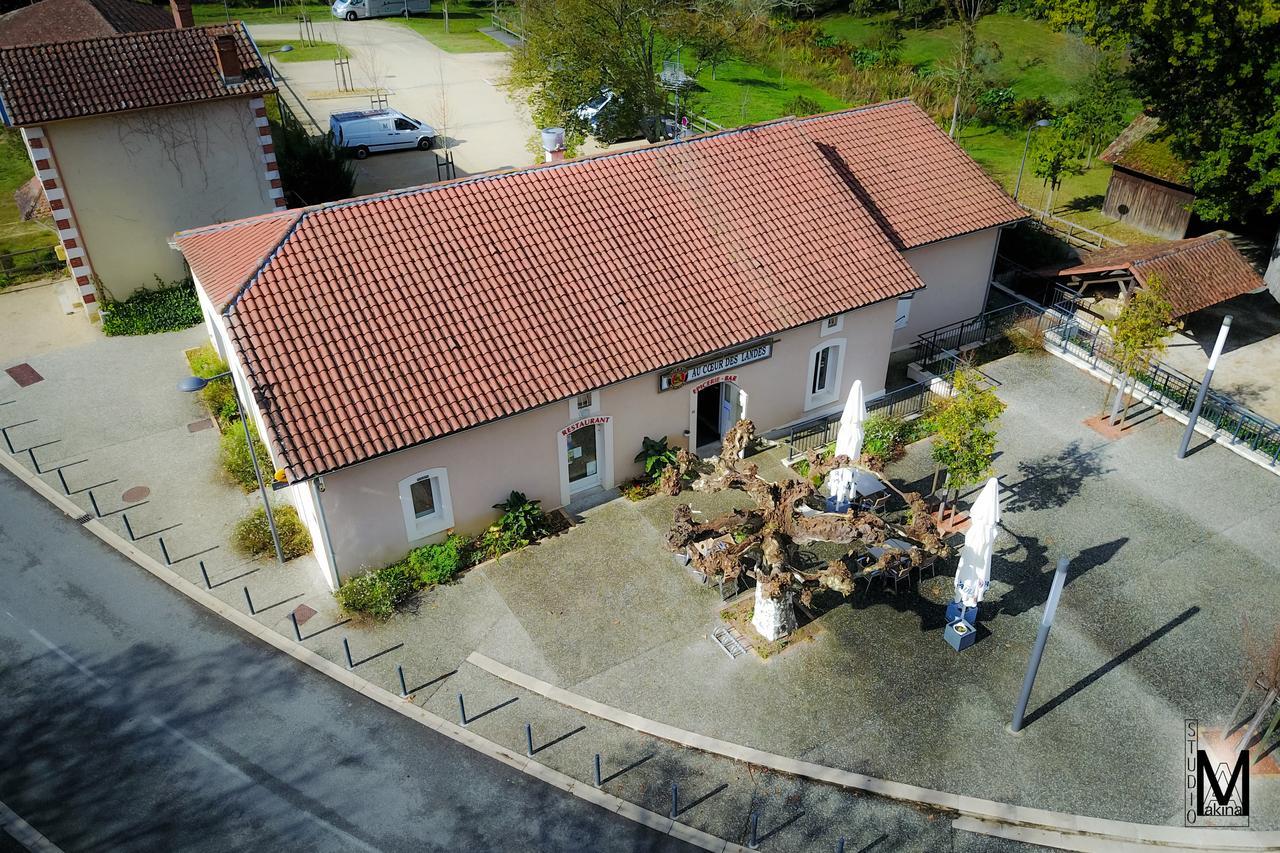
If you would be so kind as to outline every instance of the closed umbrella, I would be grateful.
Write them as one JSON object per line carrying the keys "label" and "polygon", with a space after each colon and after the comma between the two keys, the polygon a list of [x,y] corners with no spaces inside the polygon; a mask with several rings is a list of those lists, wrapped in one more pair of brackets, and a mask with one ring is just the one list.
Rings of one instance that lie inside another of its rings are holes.
{"label": "closed umbrella", "polygon": [[[864,435],[863,422],[867,419],[861,381],[855,380],[841,418],[836,440],[835,454],[847,456],[856,463],[860,458]],[[855,485],[855,469],[842,468],[831,472],[828,481],[831,497],[831,508],[839,512],[846,512],[858,494]]]}
{"label": "closed umbrella", "polygon": [[967,609],[976,607],[983,597],[989,585],[992,556],[999,518],[999,488],[997,479],[993,477],[988,480],[970,511],[970,524],[960,554],[955,580],[956,600]]}

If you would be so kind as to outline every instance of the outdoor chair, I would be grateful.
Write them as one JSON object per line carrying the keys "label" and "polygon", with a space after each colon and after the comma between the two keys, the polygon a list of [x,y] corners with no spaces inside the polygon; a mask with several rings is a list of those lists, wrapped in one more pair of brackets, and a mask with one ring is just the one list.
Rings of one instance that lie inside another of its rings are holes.
{"label": "outdoor chair", "polygon": [[906,560],[901,561],[888,567],[884,572],[886,585],[889,580],[893,581],[893,591],[896,596],[901,581],[905,579],[910,587],[911,578],[911,574],[914,568],[910,562]]}

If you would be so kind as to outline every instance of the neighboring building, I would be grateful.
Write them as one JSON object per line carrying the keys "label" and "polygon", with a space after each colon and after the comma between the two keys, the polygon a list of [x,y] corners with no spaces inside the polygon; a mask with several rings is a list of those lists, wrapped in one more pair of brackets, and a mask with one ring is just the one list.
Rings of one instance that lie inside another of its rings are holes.
{"label": "neighboring building", "polygon": [[667,436],[673,445],[709,453],[740,416],[767,431],[840,410],[855,378],[873,398],[884,388],[890,351],[919,324],[951,323],[982,309],[1000,228],[1022,218],[1024,212],[913,104],[901,101],[805,119],[789,119],[646,148],[409,189],[184,232],[174,240],[191,265],[215,345],[227,358],[270,448],[272,463],[309,528],[331,583],[364,567],[383,564],[455,527],[476,533],[496,517],[492,507],[514,488],[554,508],[640,473],[633,459],[645,436]]}
{"label": "neighboring building", "polygon": [[263,97],[276,87],[243,24],[162,30],[59,43],[0,49],[0,112],[6,125],[21,128],[88,314],[93,317],[98,309],[96,283],[112,298],[123,299],[138,288],[185,276],[185,266],[167,245],[174,230],[261,214],[284,206]]}
{"label": "neighboring building", "polygon": [[[174,15],[169,7],[131,0],[40,0],[31,4],[0,15],[0,47],[12,47],[89,39],[128,33],[170,29],[175,27]],[[190,13],[190,1],[183,6]]]}
{"label": "neighboring building", "polygon": [[1161,134],[1159,120],[1141,113],[1110,145],[1099,158],[1114,165],[1102,209],[1102,213],[1150,234],[1166,239],[1180,239],[1187,233],[1194,195],[1188,181],[1188,166],[1171,151],[1167,137]]}
{"label": "neighboring building", "polygon": [[1083,296],[1089,288],[1116,286],[1115,295],[1125,299],[1136,288],[1141,288],[1153,276],[1158,276],[1163,286],[1163,294],[1174,310],[1174,317],[1181,317],[1236,297],[1264,289],[1263,279],[1236,247],[1226,232],[1218,231],[1200,237],[1156,244],[1128,246],[1094,252],[1088,255],[1081,264],[1060,271],[1059,276],[1068,277],[1072,289]]}

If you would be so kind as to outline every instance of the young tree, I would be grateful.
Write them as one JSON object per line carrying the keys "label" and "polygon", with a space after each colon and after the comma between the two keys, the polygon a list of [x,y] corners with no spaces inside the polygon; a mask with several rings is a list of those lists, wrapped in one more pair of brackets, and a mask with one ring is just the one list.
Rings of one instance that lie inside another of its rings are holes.
{"label": "young tree", "polygon": [[1053,195],[1060,187],[1063,179],[1068,176],[1083,174],[1084,168],[1081,162],[1080,144],[1075,135],[1074,117],[1069,114],[1058,120],[1057,124],[1038,135],[1031,159],[1031,168],[1034,175],[1043,179],[1048,192],[1044,207],[1046,213],[1053,214]]}
{"label": "young tree", "polygon": [[[943,517],[950,495],[965,487],[976,484],[990,476],[996,445],[996,424],[1005,407],[992,390],[983,386],[981,374],[971,368],[963,367],[955,371],[951,380],[954,395],[931,417],[936,430],[932,454],[936,465],[947,472],[943,497],[939,511],[939,519]],[[938,472],[935,468],[935,491]]]}
{"label": "young tree", "polygon": [[964,102],[972,93],[977,75],[975,65],[978,50],[977,25],[984,12],[984,0],[946,0],[948,9],[955,18],[960,30],[961,38],[953,64],[952,75],[955,88],[949,137],[955,138],[959,130],[961,110]]}
{"label": "young tree", "polygon": [[1103,49],[1081,87],[1080,95],[1069,105],[1068,112],[1076,117],[1078,124],[1078,136],[1084,148],[1085,168],[1091,167],[1093,159],[1124,127],[1127,121],[1132,94],[1115,51]]}
{"label": "young tree", "polygon": [[[1163,295],[1163,282],[1158,275],[1152,274],[1146,278],[1146,282],[1128,295],[1120,312],[1106,324],[1112,343],[1112,354],[1121,377],[1120,392],[1116,399],[1116,409],[1125,400],[1123,412],[1119,413],[1121,428],[1127,418],[1132,397],[1125,397],[1131,375],[1144,367],[1157,355],[1165,350],[1174,319],[1172,306]],[[1108,382],[1104,411],[1111,392],[1111,386]],[[1116,419],[1117,411],[1112,411],[1112,422]]]}
{"label": "young tree", "polygon": [[299,207],[348,198],[353,194],[356,178],[354,164],[348,156],[334,145],[328,136],[312,137],[288,108],[281,108],[281,121],[270,123],[282,187],[289,207]]}

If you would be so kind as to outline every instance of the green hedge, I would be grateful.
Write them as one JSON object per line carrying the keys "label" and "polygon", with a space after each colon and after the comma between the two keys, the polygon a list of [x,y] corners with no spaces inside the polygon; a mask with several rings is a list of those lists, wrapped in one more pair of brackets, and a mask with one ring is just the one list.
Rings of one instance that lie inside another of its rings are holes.
{"label": "green hedge", "polygon": [[157,287],[153,289],[142,288],[124,301],[106,301],[102,310],[103,331],[108,336],[121,336],[142,335],[182,330],[201,323],[203,318],[193,282],[189,279],[165,284],[157,277]]}
{"label": "green hedge", "polygon": [[448,581],[465,568],[472,565],[477,554],[470,539],[451,533],[444,541],[416,548],[400,561],[384,567],[367,571],[348,580],[335,593],[335,597],[345,611],[381,619],[388,618],[417,592],[425,588]]}
{"label": "green hedge", "polygon": [[[228,478],[247,492],[257,489],[258,482],[254,472],[253,462],[241,423],[237,422],[227,426],[221,437],[220,453],[222,466]],[[250,420],[250,432],[254,441],[254,447],[264,482],[269,484],[275,475],[269,468],[271,461],[264,444],[258,436],[256,429]]]}

